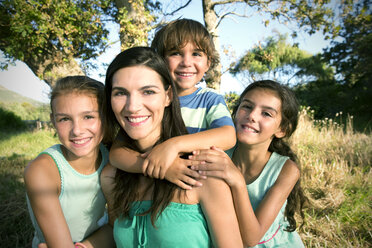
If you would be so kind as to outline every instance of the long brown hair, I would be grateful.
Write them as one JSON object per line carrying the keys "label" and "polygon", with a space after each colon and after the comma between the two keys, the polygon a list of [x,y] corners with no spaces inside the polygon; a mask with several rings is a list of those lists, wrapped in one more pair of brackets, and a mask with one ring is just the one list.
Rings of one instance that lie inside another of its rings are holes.
{"label": "long brown hair", "polygon": [[[288,156],[291,160],[295,162],[300,170],[301,167],[297,156],[286,141],[294,132],[296,129],[298,124],[299,106],[298,102],[293,92],[287,87],[271,80],[263,80],[261,81],[257,81],[247,86],[241,95],[233,110],[232,116],[235,117],[238,108],[245,95],[250,91],[257,88],[268,89],[274,91],[279,97],[281,101],[281,114],[282,119],[280,125],[281,129],[285,132],[285,136],[281,138],[274,137],[268,149],[271,152],[275,152],[284,156]],[[304,216],[303,209],[304,205],[308,200],[304,194],[300,184],[300,178],[295,185],[287,199],[287,203],[284,214],[290,224],[286,229],[287,231],[292,232],[296,230],[296,220],[294,216],[297,211],[302,219],[302,227],[305,218]]]}
{"label": "long brown hair", "polygon": [[[171,88],[173,96],[171,103],[165,108],[162,123],[161,136],[154,146],[170,138],[188,133],[182,118],[175,85],[170,75],[165,62],[153,49],[146,47],[135,47],[126,50],[117,55],[116,58],[112,61],[107,70],[105,84],[105,93],[104,108],[106,120],[106,136],[112,143],[119,131],[123,138],[124,146],[138,152],[143,152],[137,146],[133,139],[130,138],[119,124],[112,110],[111,105],[112,78],[117,70],[124,68],[134,66],[145,66],[159,74],[165,90]],[[141,196],[138,193],[140,174],[128,173],[118,169],[115,176],[114,197],[114,203],[113,208],[115,213],[124,217],[128,217],[133,202],[141,200]],[[156,219],[161,213],[170,203],[175,192],[178,187],[166,180],[153,179],[154,189],[152,195],[152,204],[149,210],[140,215],[151,213],[151,219],[153,226]]]}

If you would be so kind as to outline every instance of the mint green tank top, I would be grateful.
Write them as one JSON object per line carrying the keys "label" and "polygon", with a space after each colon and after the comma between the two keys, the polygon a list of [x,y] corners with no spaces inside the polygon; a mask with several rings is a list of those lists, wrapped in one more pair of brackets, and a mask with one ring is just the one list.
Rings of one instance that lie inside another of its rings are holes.
{"label": "mint green tank top", "polygon": [[[46,154],[52,157],[59,171],[61,182],[61,191],[59,197],[60,204],[65,218],[68,225],[73,242],[77,242],[81,241],[107,222],[107,216],[105,213],[105,206],[106,202],[100,184],[100,173],[108,161],[108,151],[104,145],[100,144],[100,150],[102,157],[102,161],[97,171],[89,175],[81,174],[74,169],[70,165],[63,155],[60,144],[57,144],[43,151],[41,154]],[[45,241],[43,234],[38,224],[34,215],[28,198],[26,193],[26,195],[29,213],[35,230],[32,246],[33,248],[37,248],[38,244]]]}
{"label": "mint green tank top", "polygon": [[[273,152],[263,170],[257,179],[253,182],[247,186],[251,203],[254,211],[256,210],[260,203],[263,199],[269,189],[273,186],[277,179],[285,163],[289,158],[278,154]],[[289,224],[284,215],[285,208],[287,204],[287,200],[283,205],[273,223],[265,234],[259,243],[255,248],[272,247],[300,248],[304,246],[299,235],[296,231],[292,232],[288,232],[284,230]]]}
{"label": "mint green tank top", "polygon": [[206,220],[199,204],[191,205],[172,202],[167,206],[155,222],[155,229],[151,222],[150,214],[143,216],[136,215],[148,210],[151,205],[152,201],[140,201],[133,204],[128,218],[119,218],[115,220],[113,233],[117,248],[151,247],[162,248],[180,248],[201,247],[205,248],[212,247],[212,242],[210,237]]}

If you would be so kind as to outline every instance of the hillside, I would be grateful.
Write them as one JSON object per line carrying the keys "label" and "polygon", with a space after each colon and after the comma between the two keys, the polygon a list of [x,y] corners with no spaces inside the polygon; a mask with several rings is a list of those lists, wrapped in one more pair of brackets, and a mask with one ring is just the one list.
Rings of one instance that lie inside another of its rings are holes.
{"label": "hillside", "polygon": [[40,107],[41,106],[45,104],[27,97],[21,95],[13,91],[9,90],[4,87],[0,85],[0,102],[2,102],[6,104],[9,103],[28,103],[36,107]]}

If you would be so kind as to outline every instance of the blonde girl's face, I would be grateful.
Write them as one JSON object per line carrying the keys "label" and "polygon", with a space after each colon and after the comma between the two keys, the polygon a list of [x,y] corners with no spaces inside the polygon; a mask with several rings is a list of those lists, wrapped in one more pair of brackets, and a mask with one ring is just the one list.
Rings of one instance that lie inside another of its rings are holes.
{"label": "blonde girl's face", "polygon": [[204,75],[208,71],[210,64],[207,55],[200,49],[197,48],[194,43],[188,42],[185,46],[179,49],[175,50],[168,51],[166,54],[166,59],[170,73],[177,86],[177,92],[178,96],[188,95],[194,92],[197,88],[194,86],[201,81]]}
{"label": "blonde girl's face", "polygon": [[102,122],[101,121],[97,99],[93,94],[81,93],[72,92],[72,93],[65,94],[58,96],[53,100],[52,105],[53,112],[51,115],[51,120],[55,127],[62,145],[66,148],[67,152],[66,160],[73,160],[84,157],[93,157],[98,156],[99,150],[99,145],[102,140],[103,136]]}
{"label": "blonde girl's face", "polygon": [[111,105],[117,120],[126,133],[133,139],[136,140],[140,149],[145,150],[153,146],[160,136],[161,132],[161,125],[165,107],[169,106],[171,99],[171,89],[165,90],[160,76],[156,71],[144,66],[133,66],[118,70],[113,76],[112,82]]}
{"label": "blonde girl's face", "polygon": [[278,95],[272,90],[260,88],[256,88],[246,93],[246,94],[243,98],[236,113],[235,120],[237,136],[238,141],[241,143],[252,146],[259,146],[263,145],[268,147],[270,144],[274,136],[281,138],[286,134],[280,129],[281,117],[281,101]]}

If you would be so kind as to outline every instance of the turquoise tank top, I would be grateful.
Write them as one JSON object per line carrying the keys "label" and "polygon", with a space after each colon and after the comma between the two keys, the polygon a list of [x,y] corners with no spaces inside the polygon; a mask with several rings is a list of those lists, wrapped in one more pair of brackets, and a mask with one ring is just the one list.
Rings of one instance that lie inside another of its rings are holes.
{"label": "turquoise tank top", "polygon": [[[265,166],[263,170],[257,179],[253,182],[247,186],[251,203],[254,211],[256,209],[266,194],[269,189],[273,186],[277,179],[285,163],[289,158],[285,156],[280,155],[274,152]],[[299,248],[304,247],[303,243],[299,235],[296,231],[292,232],[288,232],[284,230],[289,224],[284,215],[285,208],[287,204],[287,200],[280,210],[275,220],[256,247],[256,248],[269,247],[274,247]]]}
{"label": "turquoise tank top", "polygon": [[[65,218],[68,225],[73,242],[77,242],[81,241],[107,222],[107,214],[105,214],[105,206],[106,202],[100,184],[100,173],[108,161],[108,151],[104,145],[100,144],[100,149],[102,157],[102,161],[97,171],[89,175],[80,174],[74,169],[70,165],[63,155],[60,143],[45,150],[40,154],[47,154],[53,158],[59,170],[61,182],[61,191],[59,197],[60,204]],[[32,248],[37,248],[38,243],[45,242],[44,237],[34,215],[28,198],[26,194],[28,208],[32,223],[35,229],[35,232],[32,244]]]}
{"label": "turquoise tank top", "polygon": [[212,242],[210,237],[206,220],[199,204],[191,205],[172,202],[167,206],[155,222],[155,229],[151,222],[150,214],[143,216],[136,215],[148,210],[151,205],[152,201],[139,201],[133,203],[128,218],[119,218],[115,220],[113,233],[117,248],[150,247],[169,248],[212,247]]}

